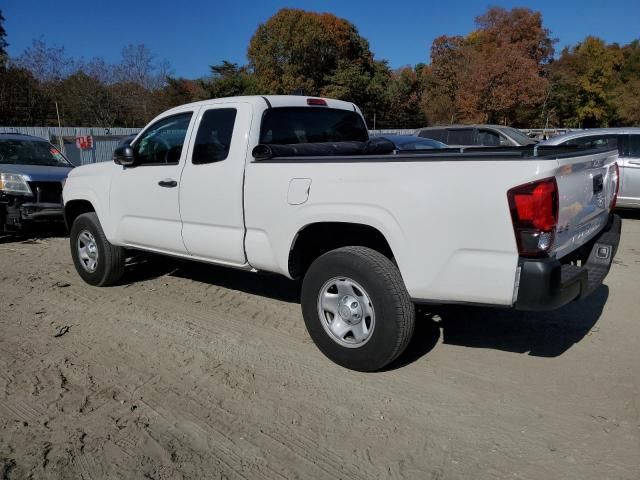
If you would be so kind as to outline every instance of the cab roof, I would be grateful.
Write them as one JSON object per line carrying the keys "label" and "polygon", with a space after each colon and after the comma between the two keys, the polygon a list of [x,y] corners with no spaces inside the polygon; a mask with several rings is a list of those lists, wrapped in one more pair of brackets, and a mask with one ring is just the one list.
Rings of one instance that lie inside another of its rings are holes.
{"label": "cab roof", "polygon": [[262,108],[295,107],[308,107],[307,99],[321,99],[326,101],[328,107],[333,108],[355,111],[361,113],[354,103],[338,100],[321,97],[298,95],[268,95],[260,96],[256,95],[254,96],[246,96],[226,97],[206,100],[177,106],[165,113],[181,111],[185,109],[227,103],[248,103]]}
{"label": "cab roof", "polygon": [[571,131],[564,134],[552,137],[545,141],[540,143],[540,145],[557,145],[565,141],[573,139],[593,136],[602,135],[611,135],[640,134],[640,127],[618,127],[614,128],[601,128]]}

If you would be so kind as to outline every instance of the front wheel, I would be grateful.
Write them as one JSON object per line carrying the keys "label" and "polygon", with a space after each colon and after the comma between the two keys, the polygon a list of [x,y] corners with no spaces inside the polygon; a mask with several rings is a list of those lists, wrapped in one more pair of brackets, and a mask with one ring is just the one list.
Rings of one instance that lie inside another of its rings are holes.
{"label": "front wheel", "polygon": [[116,282],[123,276],[125,263],[124,248],[113,245],[108,241],[103,231],[97,216],[93,211],[78,216],[71,227],[70,238],[70,246],[72,258],[77,271],[84,281],[95,286],[106,286]]}
{"label": "front wheel", "polygon": [[341,366],[358,371],[375,371],[387,366],[405,350],[412,336],[415,321],[414,308],[398,269],[387,257],[372,249],[352,246],[330,251],[314,261],[304,277],[302,288],[302,307],[305,323],[311,337],[320,350],[330,359]]}

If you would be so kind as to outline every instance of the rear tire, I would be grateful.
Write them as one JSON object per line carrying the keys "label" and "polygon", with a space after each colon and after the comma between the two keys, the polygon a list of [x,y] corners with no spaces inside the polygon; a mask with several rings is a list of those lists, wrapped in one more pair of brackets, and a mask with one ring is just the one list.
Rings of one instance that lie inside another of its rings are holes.
{"label": "rear tire", "polygon": [[124,248],[112,245],[108,240],[105,235],[95,212],[80,214],[75,220],[71,228],[70,237],[70,248],[74,264],[79,275],[86,283],[96,286],[106,286],[116,283],[124,274],[125,261]]}
{"label": "rear tire", "polygon": [[414,306],[405,287],[398,268],[388,258],[376,251],[366,247],[352,246],[333,250],[321,256],[312,263],[303,280],[301,299],[303,315],[308,332],[317,346],[329,359],[346,368],[359,371],[374,371],[382,369],[398,357],[406,348],[413,333],[415,321]]}

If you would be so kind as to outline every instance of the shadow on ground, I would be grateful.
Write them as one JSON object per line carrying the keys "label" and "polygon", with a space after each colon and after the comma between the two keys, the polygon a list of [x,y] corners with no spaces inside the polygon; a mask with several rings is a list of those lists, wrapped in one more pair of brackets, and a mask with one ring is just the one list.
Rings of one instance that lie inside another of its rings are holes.
{"label": "shadow on ground", "polygon": [[450,306],[417,307],[416,332],[406,352],[390,368],[397,368],[412,363],[431,351],[437,343],[441,334],[443,344],[499,350],[540,357],[556,357],[561,355],[583,339],[595,326],[601,315],[609,295],[608,287],[603,285],[584,300],[571,303],[560,309],[548,312],[523,312],[510,309],[503,309],[448,305]]}
{"label": "shadow on ground", "polygon": [[165,275],[181,278],[266,297],[290,303],[300,303],[300,292],[301,282],[290,280],[281,275],[266,273],[254,273],[201,263],[181,260],[160,256],[142,254],[128,259],[127,272],[122,282],[128,284],[150,279]]}
{"label": "shadow on ground", "polygon": [[[418,306],[416,313],[416,330],[411,342],[404,354],[391,365],[390,369],[399,368],[414,362],[431,351],[437,344],[441,336],[444,344],[499,350],[541,357],[556,357],[561,355],[585,337],[593,328],[600,317],[609,295],[608,287],[603,285],[584,300],[572,303],[558,310],[547,312],[525,312],[508,309],[445,305],[435,306]],[[151,256],[132,266],[126,277],[127,283],[168,274],[177,277],[292,303],[300,303],[300,282],[289,280],[279,275],[267,274],[258,274],[202,264]]]}

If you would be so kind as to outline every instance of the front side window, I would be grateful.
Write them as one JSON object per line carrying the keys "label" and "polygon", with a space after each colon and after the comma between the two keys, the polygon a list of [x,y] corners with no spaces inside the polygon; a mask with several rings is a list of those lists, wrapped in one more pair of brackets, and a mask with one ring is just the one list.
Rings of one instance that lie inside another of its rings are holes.
{"label": "front side window", "polygon": [[192,114],[192,112],[187,112],[164,118],[149,127],[135,143],[133,147],[137,165],[174,165],[179,163],[180,158],[186,135]]}
{"label": "front side window", "polygon": [[289,144],[352,141],[367,141],[369,137],[365,124],[361,116],[353,111],[320,107],[282,107],[266,109],[262,121],[260,143],[267,144]]}
{"label": "front side window", "polygon": [[192,164],[207,164],[225,160],[228,156],[231,144],[236,114],[236,109],[232,108],[221,108],[206,111],[202,117],[196,138],[194,148],[192,159]]}

